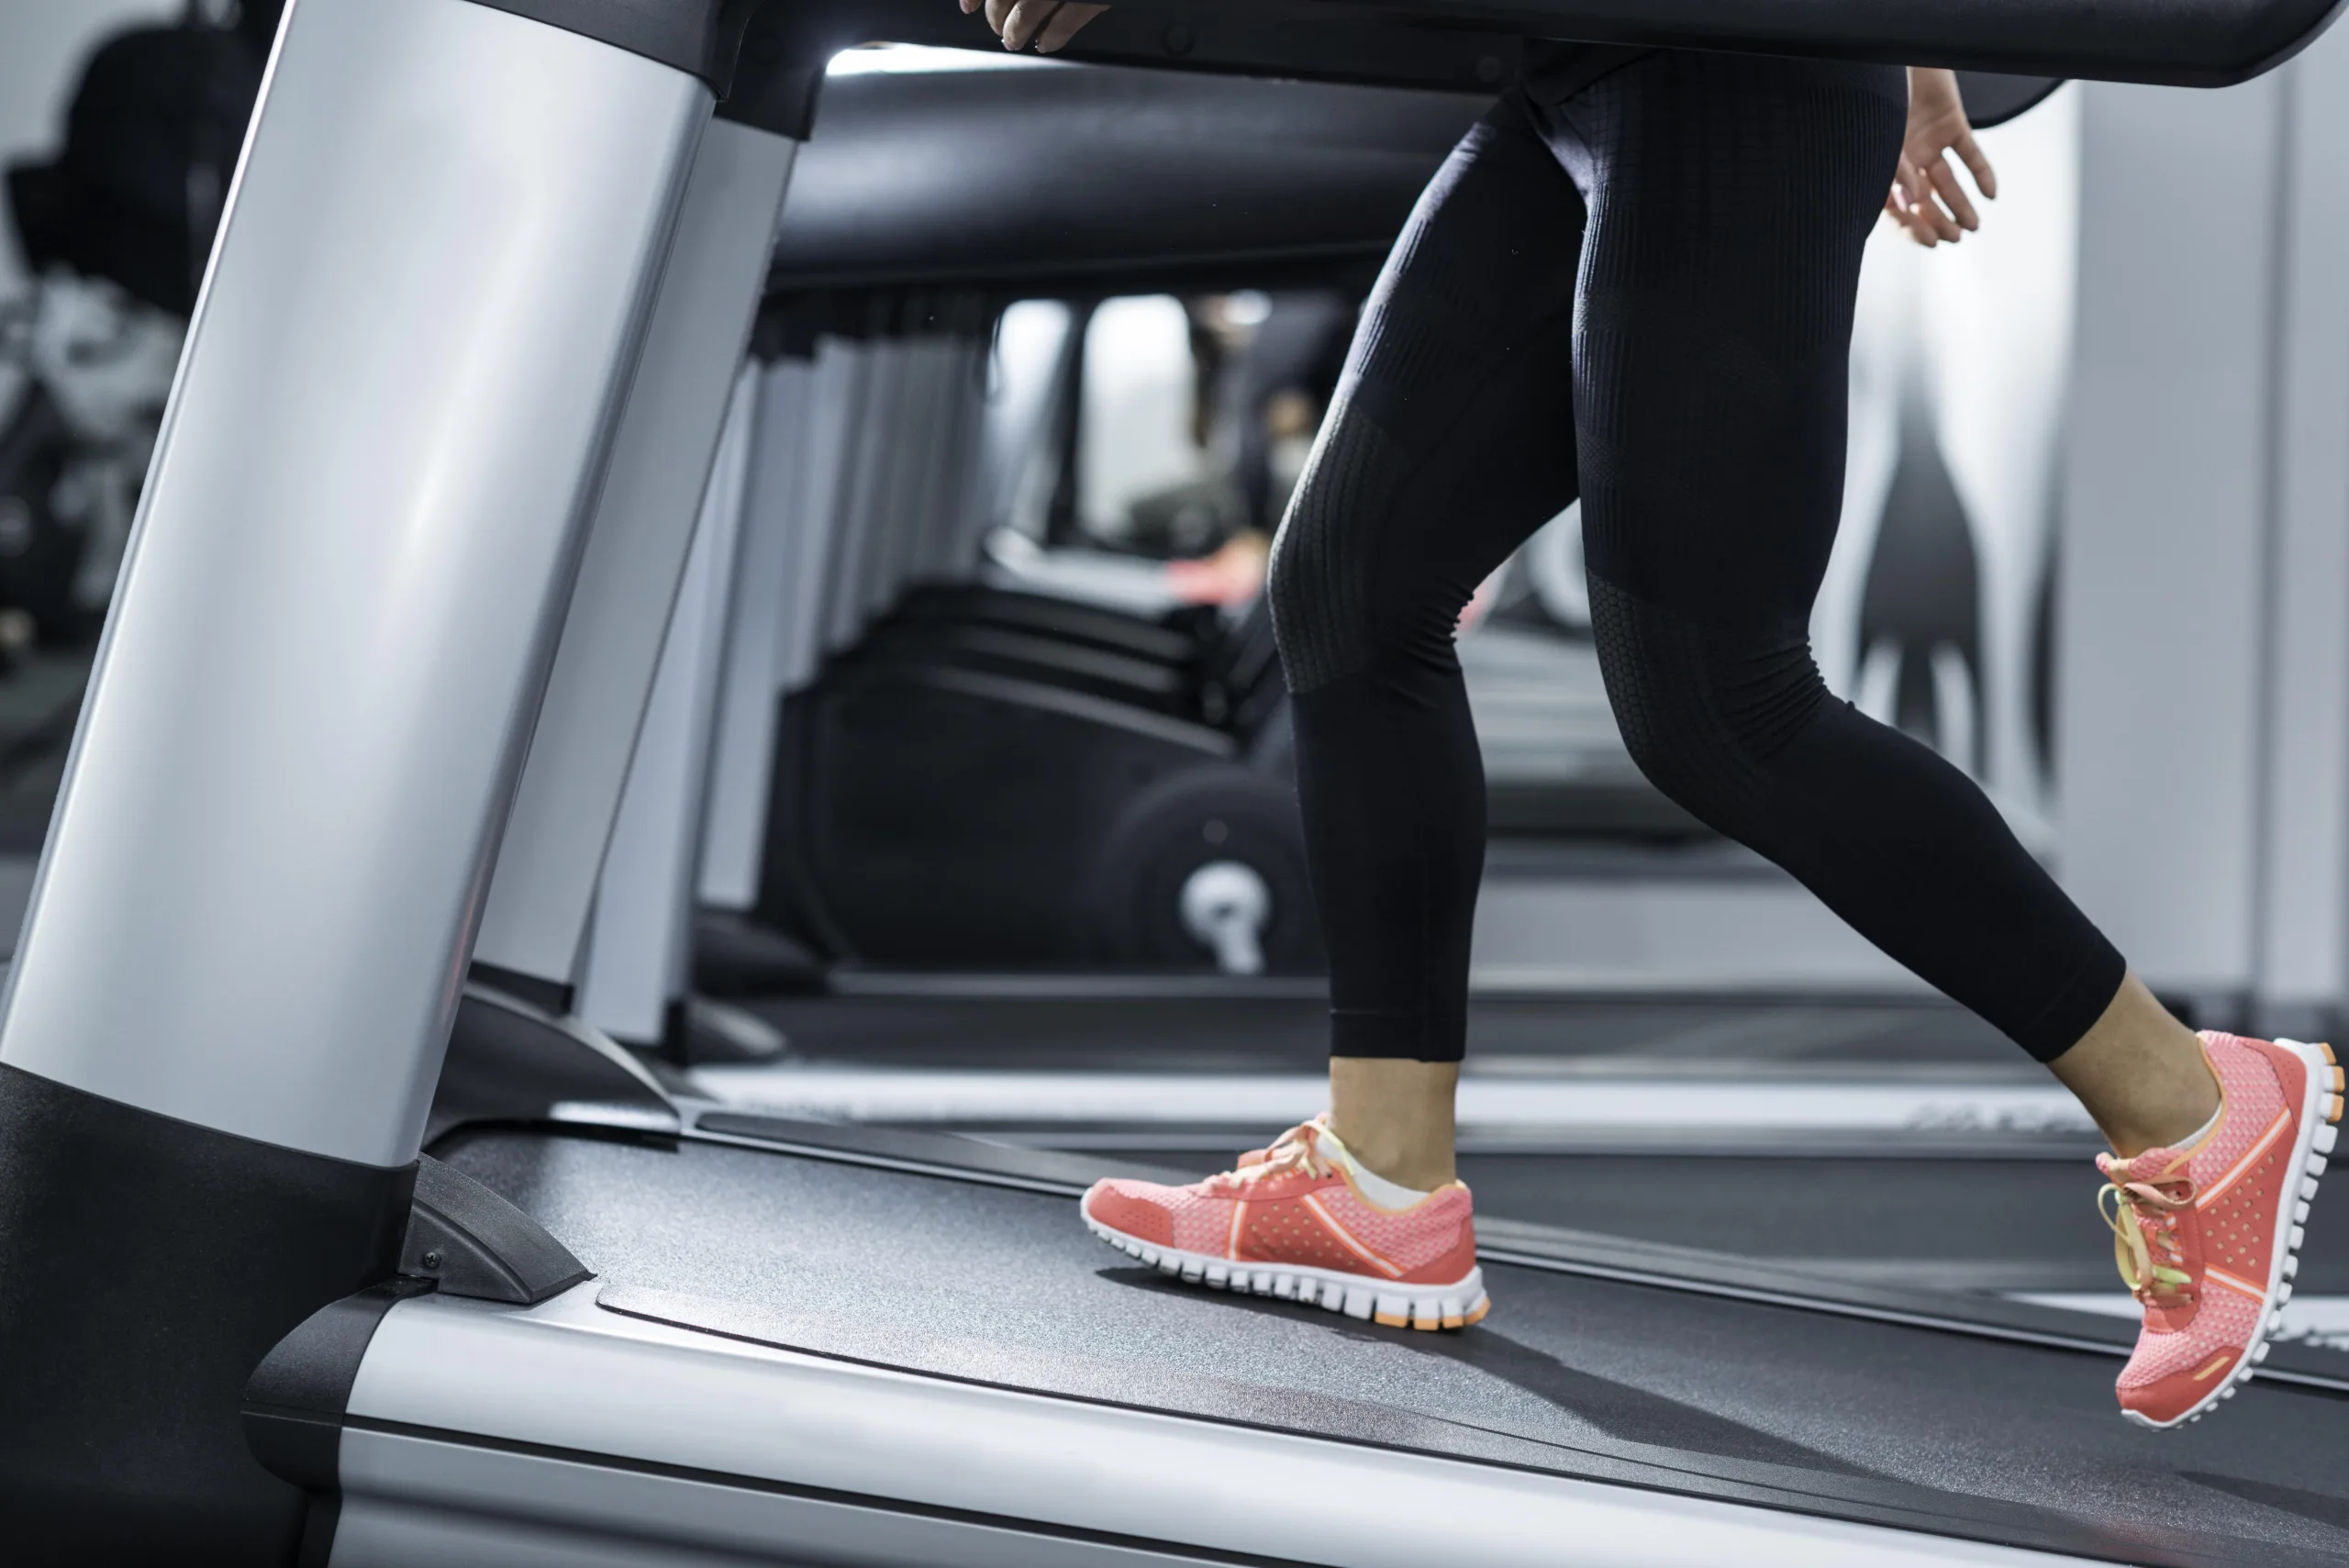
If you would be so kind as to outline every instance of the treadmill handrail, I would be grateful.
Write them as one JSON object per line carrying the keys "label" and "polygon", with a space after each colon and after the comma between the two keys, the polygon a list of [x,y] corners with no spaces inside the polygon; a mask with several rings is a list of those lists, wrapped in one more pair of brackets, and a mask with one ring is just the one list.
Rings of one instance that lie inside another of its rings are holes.
{"label": "treadmill handrail", "polygon": [[[2252,78],[2288,60],[2332,23],[2343,0],[1123,0],[1064,51],[1068,58],[1374,82],[1408,80],[1394,53],[1427,50],[1431,31],[1854,59],[2028,74],[2219,87]],[[761,58],[758,38],[788,29],[796,61],[816,60],[849,44],[883,39],[1000,49],[980,17],[960,16],[947,0],[789,0],[751,25],[752,59]],[[1491,86],[1500,72],[1479,72]]]}

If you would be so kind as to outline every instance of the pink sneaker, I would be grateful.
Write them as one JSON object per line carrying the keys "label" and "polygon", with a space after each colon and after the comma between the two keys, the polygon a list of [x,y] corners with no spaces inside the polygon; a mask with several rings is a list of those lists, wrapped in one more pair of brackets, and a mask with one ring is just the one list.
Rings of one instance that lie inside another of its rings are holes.
{"label": "pink sneaker", "polygon": [[1318,1118],[1286,1132],[1268,1149],[1242,1156],[1238,1170],[1180,1187],[1128,1180],[1103,1180],[1087,1192],[1081,1207],[1085,1225],[1103,1240],[1165,1273],[1214,1287],[1303,1301],[1393,1328],[1458,1329],[1479,1322],[1490,1309],[1476,1261],[1470,1191],[1456,1180],[1400,1208],[1380,1207],[1356,1184],[1361,1167]]}
{"label": "pink sneaker", "polygon": [[2222,1088],[2217,1126],[2188,1148],[2148,1150],[2126,1161],[2107,1153],[2097,1160],[2109,1179],[2099,1198],[2115,1232],[2120,1272],[2145,1309],[2141,1339],[2116,1385],[2123,1418],[2143,1426],[2167,1429],[2196,1419],[2252,1376],[2288,1299],[2310,1201],[2334,1144],[2343,1101],[2343,1076],[2329,1047],[2280,1040],[2272,1043],[2207,1031],[2202,1036],[2207,1060]]}

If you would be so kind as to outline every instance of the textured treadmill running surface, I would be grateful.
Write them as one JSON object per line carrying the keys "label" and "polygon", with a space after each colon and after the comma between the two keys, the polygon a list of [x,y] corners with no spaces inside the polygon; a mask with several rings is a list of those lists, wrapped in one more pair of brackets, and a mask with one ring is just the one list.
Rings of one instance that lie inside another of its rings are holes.
{"label": "textured treadmill running surface", "polygon": [[591,1139],[477,1131],[439,1152],[536,1214],[625,1300],[640,1291],[738,1301],[765,1318],[759,1334],[818,1351],[984,1381],[1315,1430],[1341,1437],[1629,1480],[1696,1465],[1759,1497],[1805,1489],[1804,1473],[1848,1496],[1881,1491],[1887,1509],[1932,1511],[1935,1500],[1866,1478],[2054,1510],[2099,1529],[2102,1552],[2173,1562],[2338,1560],[2349,1551],[2349,1501],[2340,1496],[2336,1456],[2349,1452],[2349,1400],[2254,1382],[2215,1419],[2167,1435],[2128,1427],[2114,1413],[2111,1360],[1487,1264],[1496,1313],[1483,1329],[1457,1336],[1387,1330],[1312,1308],[1178,1285],[1119,1256],[1084,1232],[1067,1199],[710,1144],[665,1149]]}

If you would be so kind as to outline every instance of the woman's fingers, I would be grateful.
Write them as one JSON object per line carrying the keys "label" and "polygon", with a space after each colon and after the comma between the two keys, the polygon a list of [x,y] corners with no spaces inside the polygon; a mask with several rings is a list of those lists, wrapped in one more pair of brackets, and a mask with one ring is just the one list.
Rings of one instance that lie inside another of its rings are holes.
{"label": "woman's fingers", "polygon": [[1920,167],[1905,154],[1900,161],[1893,194],[1898,202],[1897,215],[1905,228],[1918,243],[1932,249],[1943,237],[1942,225],[1948,221],[1928,195],[1928,182]]}
{"label": "woman's fingers", "polygon": [[1000,35],[1006,49],[1017,51],[1028,49],[1045,26],[1062,7],[1062,0],[1016,0],[1008,15]]}
{"label": "woman's fingers", "polygon": [[1893,188],[1884,195],[1884,209],[1893,216],[1893,220],[1908,237],[1927,249],[1933,249],[1933,231],[1925,227],[1908,191],[1908,161],[1904,156],[1899,168],[1893,175]]}
{"label": "woman's fingers", "polygon": [[[987,19],[1008,50],[1021,50],[1032,45],[1041,53],[1059,50],[1094,17],[1109,7],[1103,4],[1066,3],[1063,0],[984,0]],[[982,0],[959,0],[966,13],[977,8]]]}
{"label": "woman's fingers", "polygon": [[1888,190],[1885,204],[1885,210],[1903,231],[1920,243],[1926,242],[1917,234],[1905,186],[1906,162],[1905,157],[1896,168],[1896,175]]}
{"label": "woman's fingers", "polygon": [[1969,129],[1963,129],[1953,139],[1952,146],[1971,173],[1976,187],[1987,199],[1995,199],[1997,195],[1997,178],[1994,168],[1982,151]]}
{"label": "woman's fingers", "polygon": [[1926,170],[1943,206],[1961,228],[1967,230],[1979,229],[1979,217],[1954,168],[1944,154],[1936,154],[1927,161]]}
{"label": "woman's fingers", "polygon": [[1932,179],[1924,161],[1917,159],[1904,159],[1906,184],[1912,207],[1922,222],[1939,240],[1955,244],[1962,237],[1963,229],[1936,199]]}
{"label": "woman's fingers", "polygon": [[1039,52],[1049,53],[1059,50],[1092,19],[1108,7],[1105,5],[1076,3],[1063,4],[1044,28],[1038,39],[1036,46]]}
{"label": "woman's fingers", "polygon": [[1929,246],[1932,242],[1918,234],[1898,185],[1895,183],[1888,192],[1884,206],[1884,211],[1902,231],[1917,243]]}

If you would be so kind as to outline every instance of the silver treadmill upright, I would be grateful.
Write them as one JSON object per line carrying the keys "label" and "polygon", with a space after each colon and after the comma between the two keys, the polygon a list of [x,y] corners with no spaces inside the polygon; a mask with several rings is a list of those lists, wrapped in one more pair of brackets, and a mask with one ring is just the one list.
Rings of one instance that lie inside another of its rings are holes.
{"label": "silver treadmill upright", "polygon": [[[712,290],[752,269],[829,52],[874,35],[971,43],[976,24],[931,0],[295,0],[277,45],[192,329],[0,1016],[0,1498],[12,1562],[2017,1562],[2110,1556],[2109,1542],[1909,1496],[1854,1504],[1823,1483],[1676,1484],[1669,1463],[1631,1473],[1349,1431],[1268,1408],[1239,1418],[1152,1389],[954,1373],[946,1360],[799,1348],[761,1301],[722,1309],[616,1293],[540,1224],[461,1169],[417,1161],[429,1103],[509,828],[539,799],[525,764],[571,661],[565,617],[625,544],[673,598],[685,545],[610,528],[686,527],[741,345],[712,295],[674,293],[707,239]],[[1344,5],[1123,6],[1088,33],[1078,58],[1457,87],[1497,83],[1522,32],[2190,83],[2236,81],[2284,60],[2330,19],[2332,0],[2052,0],[2021,11],[1999,1],[1418,0],[1366,20]],[[822,1168],[962,1179],[943,1156],[841,1146]],[[676,1137],[704,1164],[753,1155],[774,1137],[701,1120]],[[1065,1175],[1001,1169],[967,1186],[1060,1201]],[[705,1277],[730,1246],[724,1231],[687,1237]],[[626,1207],[637,1168],[575,1223]],[[624,679],[651,681],[640,628]],[[651,521],[614,515],[641,483]]]}

